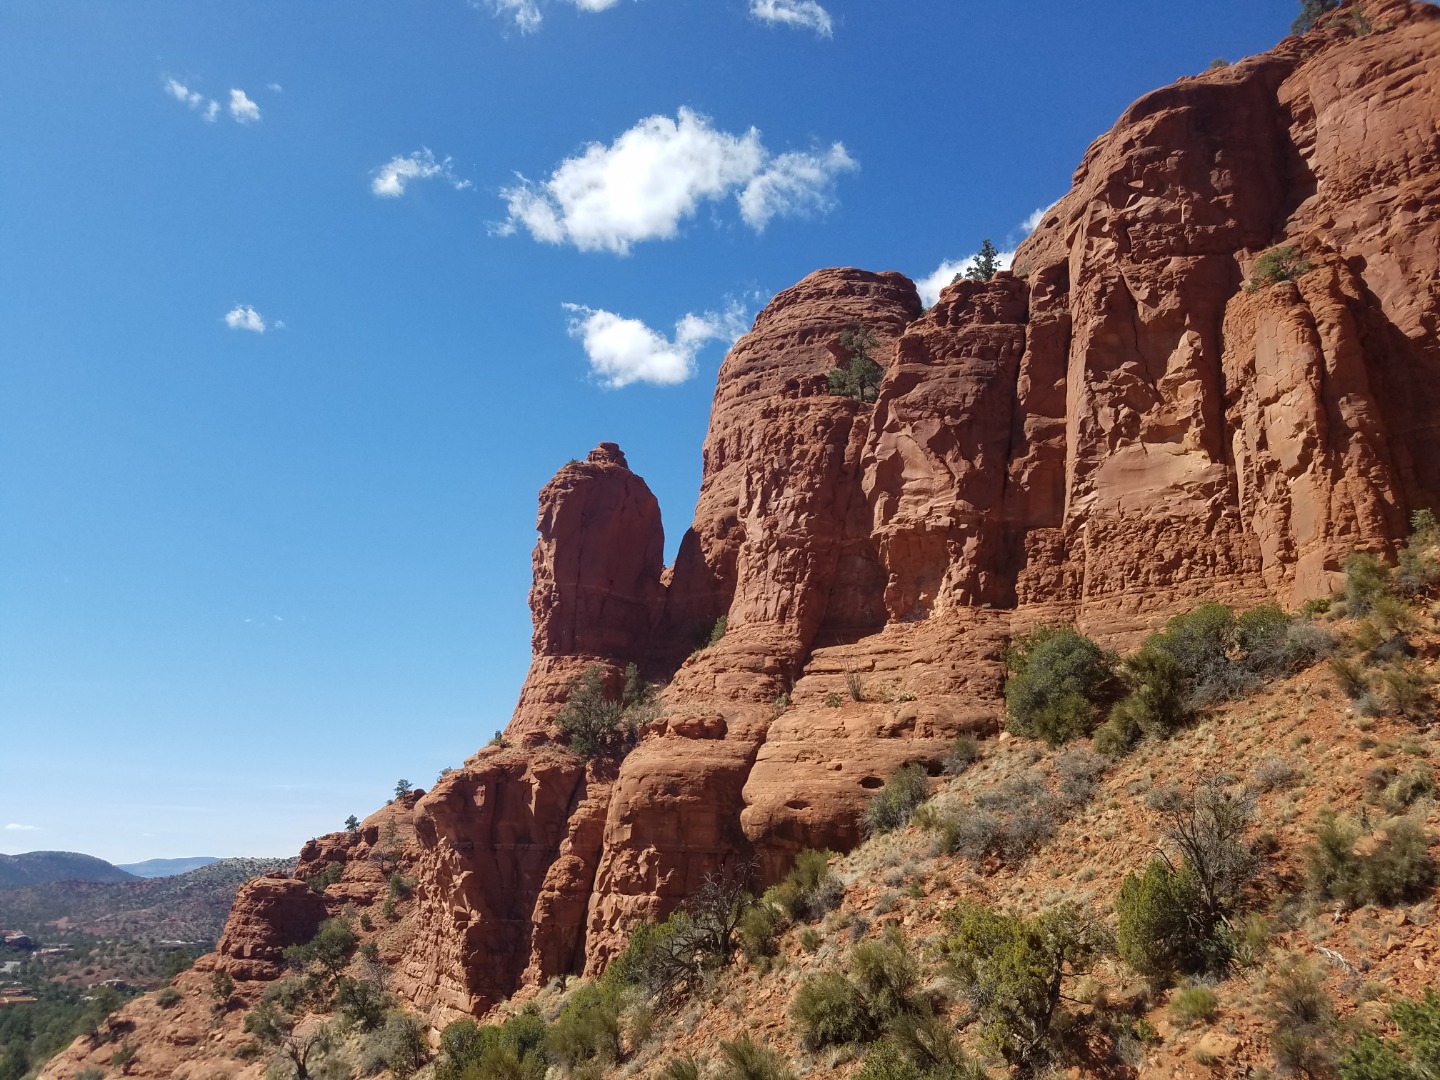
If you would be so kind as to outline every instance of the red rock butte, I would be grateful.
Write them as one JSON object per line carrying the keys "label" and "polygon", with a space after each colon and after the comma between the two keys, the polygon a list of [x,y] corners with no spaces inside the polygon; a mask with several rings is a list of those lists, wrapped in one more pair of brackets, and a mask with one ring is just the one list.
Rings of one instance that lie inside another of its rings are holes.
{"label": "red rock butte", "polygon": [[[694,519],[667,568],[658,503],[613,443],[561,468],[541,492],[532,592],[534,658],[503,746],[484,748],[422,796],[384,812],[406,816],[402,863],[417,880],[394,988],[436,1023],[484,1011],[557,975],[601,970],[637,919],[663,917],[715,870],[755,857],[766,880],[780,876],[801,847],[853,847],[861,808],[898,764],[936,767],[959,731],[994,732],[1003,716],[1001,650],[1015,631],[1061,619],[1118,646],[1203,600],[1293,606],[1331,590],[1348,551],[1394,552],[1413,510],[1440,504],[1440,8],[1398,0],[1367,2],[1372,32],[1358,36],[1335,17],[1265,53],[1184,80],[1139,99],[1084,155],[1069,190],[993,281],[952,283],[928,312],[904,275],[823,269],[776,295],[730,352],[718,374]],[[575,676],[599,663],[614,677],[630,663],[663,686],[663,711],[617,768],[590,767],[555,741],[554,719]],[[266,878],[242,891],[220,960],[240,978],[260,977],[275,953],[261,927],[269,911],[279,938],[314,918],[313,902]],[[874,404],[828,394],[826,372],[843,355],[842,332],[871,331],[885,376]],[[372,839],[340,837],[307,849],[301,875],[341,861],[347,903],[374,902]],[[1310,264],[1297,278],[1251,286],[1257,260],[1277,246],[1293,246]],[[701,649],[722,615],[725,636]]]}
{"label": "red rock butte", "polygon": [[[600,970],[637,919],[662,916],[728,860],[756,857],[772,879],[803,846],[852,847],[860,809],[894,767],[910,760],[936,765],[958,731],[994,731],[1002,717],[1000,650],[1016,628],[1061,618],[1119,644],[1205,599],[1291,606],[1330,590],[1349,550],[1392,551],[1415,508],[1440,505],[1440,134],[1440,10],[1401,2],[1368,5],[1374,32],[1358,37],[1338,23],[1142,97],[1087,151],[1069,191],[1017,252],[1013,272],[950,285],[928,312],[903,275],[829,268],[776,295],[726,357],[717,380],[694,519],[667,569],[657,500],[612,443],[561,469],[541,493],[532,593],[534,659],[502,749],[485,749],[418,804],[419,925],[428,945],[406,966],[405,993],[422,1006],[469,1013],[560,973]],[[613,775],[599,775],[548,744],[569,680],[596,663],[615,673],[629,663],[664,683],[664,711]],[[885,376],[874,405],[829,394],[825,374],[844,354],[842,332],[871,331]],[[1283,244],[1299,250],[1311,268],[1295,279],[1249,288],[1257,259]],[[724,638],[691,655],[722,615]]]}

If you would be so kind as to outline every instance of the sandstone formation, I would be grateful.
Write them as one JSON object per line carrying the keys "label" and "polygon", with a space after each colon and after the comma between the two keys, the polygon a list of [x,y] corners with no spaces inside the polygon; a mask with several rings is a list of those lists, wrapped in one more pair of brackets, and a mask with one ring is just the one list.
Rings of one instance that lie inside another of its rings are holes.
{"label": "sandstone formation", "polygon": [[[902,275],[824,269],[777,295],[727,357],[718,378],[696,512],[673,567],[660,570],[661,526],[653,498],[613,445],[563,468],[542,493],[534,591],[535,659],[508,735],[534,742],[565,698],[567,681],[595,662],[666,678],[665,708],[612,779],[530,776],[528,814],[572,800],[577,816],[547,821],[502,921],[517,936],[437,929],[458,973],[479,956],[498,975],[416,987],[421,1004],[480,1011],[503,994],[572,965],[599,971],[637,918],[663,916],[710,874],[739,859],[758,858],[763,878],[778,876],[802,846],[853,846],[859,809],[900,762],[936,764],[958,730],[993,731],[999,723],[1000,651],[1016,628],[1058,617],[1118,645],[1205,598],[1290,605],[1330,590],[1348,550],[1388,550],[1404,534],[1410,510],[1435,503],[1440,245],[1440,12],[1399,1],[1370,4],[1368,35],[1340,19],[1276,49],[1146,95],[1088,150],[1069,192],[1018,251],[1013,273],[951,285],[927,313]],[[872,331],[886,376],[874,405],[828,394],[824,373],[843,358],[842,332]],[[422,833],[421,871],[437,928],[463,889],[450,883],[448,835]],[[1288,243],[1313,267],[1294,281],[1248,287],[1258,257]],[[471,764],[477,803],[508,799],[497,757]],[[686,658],[720,615],[729,623],[723,640]],[[480,847],[466,857],[508,867],[512,849]]]}
{"label": "sandstone formation", "polygon": [[238,892],[223,934],[217,946],[214,968],[229,973],[236,981],[259,981],[276,979],[285,971],[284,948],[311,940],[327,913],[324,899],[303,881],[276,874],[251,880]]}
{"label": "sandstone formation", "polygon": [[[1294,605],[1330,590],[1347,551],[1393,549],[1415,508],[1440,506],[1440,9],[1401,0],[1371,0],[1368,33],[1339,16],[1264,53],[1142,97],[1084,155],[1072,187],[994,281],[954,283],[927,313],[901,274],[822,269],[777,295],[723,362],[716,389],[695,516],[668,569],[656,499],[612,443],[561,469],[541,493],[532,603],[535,656],[503,747],[485,749],[413,805],[413,838],[398,857],[418,881],[405,917],[396,989],[435,1022],[485,1010],[558,974],[600,970],[637,918],[664,916],[713,872],[755,858],[763,880],[780,875],[801,847],[854,845],[859,811],[896,765],[915,760],[934,770],[957,731],[994,732],[1002,715],[1000,651],[1015,631],[1062,618],[1117,646],[1203,599]],[[614,676],[630,663],[664,685],[661,712],[618,766],[599,770],[556,744],[552,722],[574,678],[597,663]],[[272,963],[255,925],[288,926],[309,913],[293,883],[267,882],[243,894],[217,964]],[[873,405],[827,394],[825,372],[843,356],[842,332],[872,331],[885,378]],[[322,840],[303,865],[341,859],[351,904],[375,894],[371,839]],[[1311,264],[1295,281],[1251,282],[1257,260],[1278,245],[1293,245]],[[725,636],[698,650],[723,615]]]}

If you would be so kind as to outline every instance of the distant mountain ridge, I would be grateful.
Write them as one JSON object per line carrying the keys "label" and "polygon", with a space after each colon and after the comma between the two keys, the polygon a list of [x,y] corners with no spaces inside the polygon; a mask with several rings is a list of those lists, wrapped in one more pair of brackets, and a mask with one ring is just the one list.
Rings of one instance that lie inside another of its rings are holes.
{"label": "distant mountain ridge", "polygon": [[62,880],[0,890],[0,926],[23,929],[43,939],[53,930],[77,930],[94,935],[139,940],[209,941],[218,937],[238,886],[245,881],[277,870],[289,873],[294,864],[294,858],[272,859],[239,858],[218,860],[183,874],[146,879],[125,874],[123,879],[103,882]]}
{"label": "distant mountain ridge", "polygon": [[188,858],[153,859],[127,864],[114,864],[120,869],[136,877],[149,879],[179,875],[222,861],[219,857],[186,857]]}
{"label": "distant mountain ridge", "polygon": [[37,885],[61,881],[90,882],[119,882],[135,880],[136,876],[119,867],[96,857],[80,853],[59,851],[35,851],[16,855],[0,854],[0,889]]}

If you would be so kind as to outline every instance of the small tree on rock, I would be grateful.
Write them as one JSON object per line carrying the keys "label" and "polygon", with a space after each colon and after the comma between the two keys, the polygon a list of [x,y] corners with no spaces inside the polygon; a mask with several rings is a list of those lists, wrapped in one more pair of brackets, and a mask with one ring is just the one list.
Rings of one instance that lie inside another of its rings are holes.
{"label": "small tree on rock", "polygon": [[944,917],[951,934],[942,945],[985,1030],[984,1041],[1022,1074],[1029,1074],[1048,1057],[1054,1023],[1061,1010],[1064,983],[1086,973],[1091,961],[1111,948],[1108,932],[1098,921],[1075,905],[1065,904],[1028,919],[964,902]]}
{"label": "small tree on rock", "polygon": [[991,240],[987,237],[983,242],[980,250],[976,255],[972,264],[964,273],[964,279],[973,281],[987,282],[993,279],[997,272],[1001,269],[1000,264],[999,252]]}
{"label": "small tree on rock", "polygon": [[1339,7],[1341,0],[1301,0],[1301,12],[1291,24],[1291,33],[1301,34],[1309,31],[1321,16]]}
{"label": "small tree on rock", "polygon": [[635,743],[639,727],[658,712],[654,686],[645,682],[634,664],[627,665],[619,698],[611,696],[606,668],[601,664],[588,666],[579,678],[567,683],[568,699],[554,719],[572,751],[587,759],[617,759],[623,757]]}
{"label": "small tree on rock", "polygon": [[846,362],[826,372],[830,394],[850,397],[863,402],[875,402],[884,373],[880,365],[874,360],[872,354],[877,345],[872,331],[866,328],[842,331],[839,341],[846,354]]}

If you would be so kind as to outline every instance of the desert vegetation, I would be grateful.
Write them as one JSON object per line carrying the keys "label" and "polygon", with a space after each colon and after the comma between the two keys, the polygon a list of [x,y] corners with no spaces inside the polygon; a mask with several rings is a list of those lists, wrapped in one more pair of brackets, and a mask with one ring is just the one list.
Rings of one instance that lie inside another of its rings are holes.
{"label": "desert vegetation", "polygon": [[[613,680],[611,673],[602,665],[591,665],[578,678],[569,681],[566,703],[556,715],[555,723],[567,745],[576,753],[587,759],[621,759],[635,743],[640,726],[657,716],[656,687],[641,679],[635,664],[625,667],[618,693],[609,685]],[[724,634],[723,623],[718,623],[712,642]]]}

